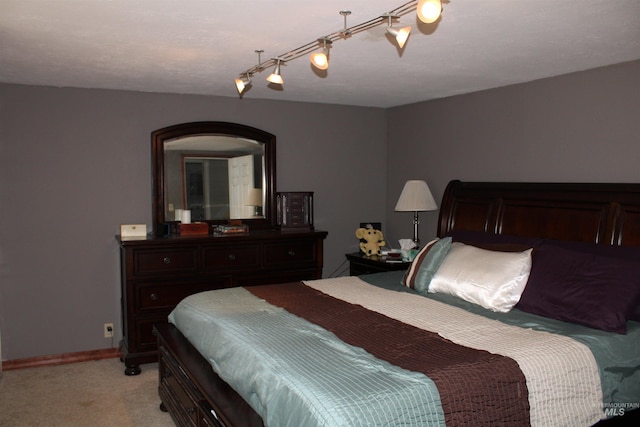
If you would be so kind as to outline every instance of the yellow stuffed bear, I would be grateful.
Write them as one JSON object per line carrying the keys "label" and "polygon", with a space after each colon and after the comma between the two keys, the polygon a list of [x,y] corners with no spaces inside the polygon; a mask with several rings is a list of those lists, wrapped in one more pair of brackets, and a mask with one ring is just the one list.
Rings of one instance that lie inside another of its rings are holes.
{"label": "yellow stuffed bear", "polygon": [[377,230],[370,226],[366,228],[358,228],[355,233],[356,237],[360,239],[364,239],[366,241],[360,243],[360,248],[363,253],[367,256],[375,255],[380,256],[382,253],[381,248],[386,245],[383,234],[380,230]]}

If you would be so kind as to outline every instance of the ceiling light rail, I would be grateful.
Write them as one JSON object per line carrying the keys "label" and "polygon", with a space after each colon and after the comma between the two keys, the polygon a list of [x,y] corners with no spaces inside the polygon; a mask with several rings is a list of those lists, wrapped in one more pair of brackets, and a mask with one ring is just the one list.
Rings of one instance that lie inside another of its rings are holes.
{"label": "ceiling light rail", "polygon": [[281,66],[290,61],[320,50],[320,53],[314,53],[310,59],[313,65],[320,70],[326,70],[329,65],[329,51],[335,41],[348,38],[359,33],[387,23],[387,32],[393,36],[402,50],[411,30],[410,26],[399,28],[392,27],[392,20],[397,19],[411,12],[416,11],[417,17],[425,23],[432,23],[439,19],[442,9],[441,0],[412,0],[375,18],[347,28],[347,16],[352,13],[348,11],[339,11],[344,18],[344,28],[340,30],[319,38],[285,53],[271,58],[262,63],[260,55],[264,50],[255,50],[258,55],[258,64],[244,71],[235,79],[236,87],[241,97],[251,86],[251,77],[273,66],[273,71],[267,79],[272,84],[282,85],[284,81],[281,74]]}

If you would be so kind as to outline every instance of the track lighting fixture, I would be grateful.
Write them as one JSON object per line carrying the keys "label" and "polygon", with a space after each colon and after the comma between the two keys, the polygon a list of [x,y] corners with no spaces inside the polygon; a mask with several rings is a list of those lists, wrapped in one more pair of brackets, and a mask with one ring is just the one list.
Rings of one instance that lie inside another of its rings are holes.
{"label": "track lighting fixture", "polygon": [[248,72],[245,76],[241,76],[235,79],[235,82],[237,90],[239,95],[242,95],[246,88],[247,90],[250,85],[251,85],[252,81],[251,82],[251,77],[249,73]]}
{"label": "track lighting fixture", "polygon": [[[258,65],[252,67],[241,73],[240,77],[236,78],[236,86],[240,96],[246,91],[251,83],[251,76],[264,70],[268,67],[274,66],[273,73],[266,79],[271,83],[282,85],[283,81],[281,74],[281,64],[298,58],[304,55],[310,54],[311,63],[320,70],[327,70],[329,63],[329,51],[336,40],[345,40],[359,33],[387,23],[386,32],[394,37],[402,50],[410,34],[411,27],[394,28],[391,20],[399,18],[415,10],[419,20],[425,23],[433,23],[440,18],[442,10],[442,0],[412,0],[380,16],[347,28],[347,18],[352,11],[339,11],[344,19],[344,28],[340,30],[315,40],[262,63],[260,61],[260,54],[263,50],[257,50],[259,58]],[[316,52],[321,48],[322,52]]]}
{"label": "track lighting fixture", "polygon": [[[236,88],[240,97],[247,91],[251,88],[252,81],[251,78],[254,73],[247,71],[235,79]],[[255,50],[255,52],[258,56],[258,66],[254,67],[256,72],[262,71],[263,69],[261,61],[261,53],[265,52],[262,50]]]}
{"label": "track lighting fixture", "polygon": [[279,58],[275,58],[276,64],[273,72],[268,78],[267,76],[267,80],[271,83],[282,85],[284,82],[282,77],[280,67],[281,69],[281,59]]}
{"label": "track lighting fixture", "polygon": [[408,26],[400,28],[392,28],[392,19],[397,18],[397,16],[387,15],[388,21],[388,26],[386,31],[395,38],[398,44],[401,49],[403,48],[410,34],[411,30],[411,26]]}
{"label": "track lighting fixture", "polygon": [[322,52],[317,52],[310,55],[311,64],[315,67],[320,70],[326,70],[329,65],[329,49],[332,43],[332,41],[326,38],[318,39],[318,41],[322,43],[323,47]]}
{"label": "track lighting fixture", "polygon": [[422,22],[430,24],[436,21],[440,17],[442,9],[441,0],[419,0],[417,6],[416,12],[418,17]]}

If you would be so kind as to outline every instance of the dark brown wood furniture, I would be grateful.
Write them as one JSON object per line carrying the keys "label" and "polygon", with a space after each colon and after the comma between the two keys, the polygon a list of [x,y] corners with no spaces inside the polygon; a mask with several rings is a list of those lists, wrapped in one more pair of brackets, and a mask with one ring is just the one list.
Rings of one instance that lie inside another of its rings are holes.
{"label": "dark brown wood furniture", "polygon": [[[204,121],[178,124],[156,130],[151,133],[151,151],[153,175],[153,203],[152,210],[154,237],[119,239],[121,251],[123,338],[121,348],[127,376],[140,373],[140,364],[157,361],[157,340],[152,331],[154,324],[167,322],[167,315],[183,297],[205,290],[322,278],[323,242],[328,232],[313,231],[311,193],[294,193],[306,195],[298,205],[294,196],[287,199],[294,212],[298,208],[307,216],[294,219],[307,225],[282,232],[276,219],[276,137],[266,131],[237,123]],[[197,225],[211,230],[216,226],[239,222],[248,227],[249,233],[221,235],[178,235],[182,225],[175,217],[176,209],[189,209],[185,170],[186,158],[213,158],[218,161],[207,169],[210,179],[201,183],[216,188],[197,202],[203,216]],[[248,197],[256,191],[262,196],[260,210],[247,203],[256,201]],[[243,161],[234,168],[234,160]]]}
{"label": "dark brown wood furniture", "polygon": [[228,287],[287,282],[321,278],[323,263],[323,241],[328,233],[320,231],[303,231],[282,233],[278,231],[258,231],[240,235],[152,238],[118,238],[121,246],[123,338],[121,348],[127,376],[140,373],[140,364],[157,361],[157,338],[152,334],[153,324],[167,322],[167,316],[177,303],[185,297],[197,292]]}
{"label": "dark brown wood furniture", "polygon": [[297,229],[301,228],[314,229],[313,220],[313,192],[278,192],[276,197],[277,213],[277,225],[283,229]]}
{"label": "dark brown wood furniture", "polygon": [[[165,323],[155,325],[158,336],[159,362],[159,376],[160,380],[158,390],[162,402],[161,409],[169,412],[178,426],[196,426],[200,427],[211,426],[262,426],[262,420],[244,400],[213,371],[210,364],[202,357],[192,358],[198,352],[173,325]],[[192,378],[200,378],[199,382],[193,382]],[[212,406],[211,401],[216,403]]]}
{"label": "dark brown wood furniture", "polygon": [[[222,159],[248,155],[254,156],[253,181],[249,186],[263,191],[263,204],[261,208],[261,215],[256,216],[252,214],[244,218],[207,215],[201,220],[211,225],[226,224],[229,219],[240,219],[252,229],[274,229],[276,225],[275,195],[276,189],[276,136],[259,129],[236,123],[206,121],[179,124],[156,130],[151,133],[151,144],[153,188],[153,205],[152,210],[154,230],[164,230],[164,225],[175,220],[175,209],[187,209],[186,203],[184,166],[179,159],[190,155],[207,156]],[[215,198],[209,202],[213,205],[230,205],[231,201],[228,194],[220,200]],[[222,175],[228,174],[223,170]],[[218,211],[212,209],[211,213]]]}
{"label": "dark brown wood furniture", "polygon": [[451,230],[469,230],[500,234],[533,237],[546,237],[561,240],[581,241],[607,245],[640,246],[640,184],[601,184],[579,183],[572,184],[550,183],[482,183],[451,181],[444,193],[439,218],[438,235],[443,236]]}
{"label": "dark brown wood furniture", "polygon": [[363,252],[347,253],[345,255],[350,265],[350,275],[353,276],[390,271],[405,270],[410,266],[411,262],[402,262],[400,258],[396,261],[388,261],[385,256],[366,256]]}
{"label": "dark brown wood furniture", "polygon": [[[554,238],[564,240],[586,241],[604,245],[640,246],[640,184],[472,183],[452,181],[444,193],[439,220],[438,235],[442,236],[453,230],[471,230],[492,233]],[[204,412],[212,408],[222,422],[214,425],[236,426],[261,424],[255,412],[215,374],[210,366],[173,325],[166,324],[157,326],[160,350],[163,356],[160,360],[160,393],[163,404],[171,413],[177,424],[181,426],[203,425],[194,414],[205,408]],[[180,372],[179,381],[167,378],[166,371],[172,375],[176,370]],[[176,399],[182,399],[185,404],[176,404]]]}

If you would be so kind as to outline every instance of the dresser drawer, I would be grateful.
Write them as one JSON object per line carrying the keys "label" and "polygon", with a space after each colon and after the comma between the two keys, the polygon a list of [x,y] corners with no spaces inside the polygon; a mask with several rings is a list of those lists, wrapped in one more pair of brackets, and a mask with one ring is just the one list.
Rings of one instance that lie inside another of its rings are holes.
{"label": "dresser drawer", "polygon": [[289,207],[293,208],[300,209],[304,206],[305,202],[305,197],[306,199],[308,193],[292,192],[288,193],[284,193],[287,195],[287,200]]}
{"label": "dresser drawer", "polygon": [[241,245],[221,247],[206,247],[203,249],[204,269],[208,271],[214,270],[242,268],[242,269],[259,267],[260,263],[260,254],[259,245],[254,244],[252,245]]}
{"label": "dresser drawer", "polygon": [[315,260],[315,242],[311,241],[304,241],[294,242],[287,242],[270,244],[266,244],[264,248],[265,252],[265,267],[268,268],[272,265],[295,264],[304,263],[308,262],[312,264]]}
{"label": "dresser drawer", "polygon": [[172,415],[177,416],[182,421],[180,425],[199,426],[199,412],[198,403],[202,398],[200,394],[178,365],[171,355],[164,348],[160,348],[160,353],[161,363],[163,367],[161,374],[159,392],[163,402],[173,407]]}
{"label": "dresser drawer", "polygon": [[133,256],[134,268],[133,272],[134,276],[147,275],[151,274],[158,275],[169,272],[192,272],[197,270],[197,250],[193,247],[188,248],[173,248],[169,250],[154,250],[150,249],[134,251]]}
{"label": "dresser drawer", "polygon": [[167,310],[163,313],[159,313],[153,316],[141,318],[133,319],[135,334],[135,340],[131,344],[138,352],[153,351],[156,349],[157,343],[157,338],[154,333],[153,330],[154,325],[160,323],[167,323],[170,310]]}
{"label": "dresser drawer", "polygon": [[220,276],[208,279],[203,282],[177,282],[173,281],[169,282],[141,282],[135,284],[136,294],[135,306],[137,312],[143,312],[148,310],[165,309],[170,309],[176,306],[181,300],[190,295],[204,291],[223,288],[231,286],[231,280],[230,276]]}
{"label": "dresser drawer", "polygon": [[206,400],[202,400],[199,404],[200,410],[198,427],[224,427],[220,420],[216,411],[212,407]]}

